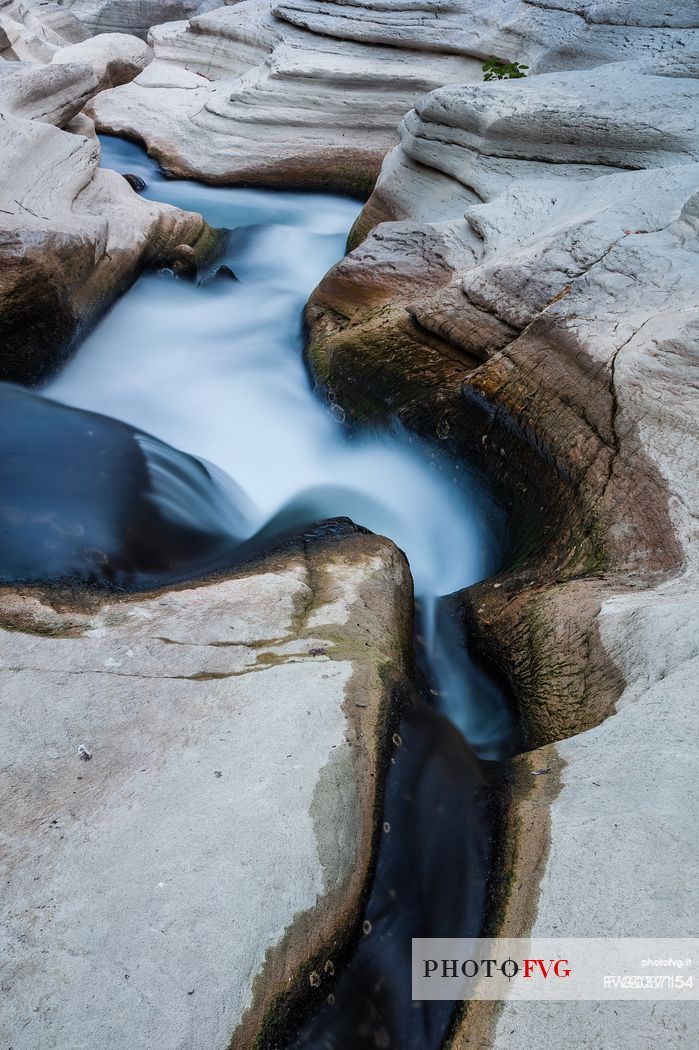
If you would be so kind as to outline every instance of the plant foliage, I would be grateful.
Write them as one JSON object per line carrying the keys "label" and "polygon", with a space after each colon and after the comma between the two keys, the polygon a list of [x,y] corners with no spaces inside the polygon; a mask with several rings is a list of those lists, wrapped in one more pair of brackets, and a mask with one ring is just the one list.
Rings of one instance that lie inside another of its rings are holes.
{"label": "plant foliage", "polygon": [[484,81],[525,78],[529,66],[516,62],[507,62],[495,56],[491,56],[482,67]]}

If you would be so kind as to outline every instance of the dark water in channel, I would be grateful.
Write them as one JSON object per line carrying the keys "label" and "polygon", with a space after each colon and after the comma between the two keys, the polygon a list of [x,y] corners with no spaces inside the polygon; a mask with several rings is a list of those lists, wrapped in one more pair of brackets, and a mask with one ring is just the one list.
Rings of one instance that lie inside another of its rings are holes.
{"label": "dark water in channel", "polygon": [[383,836],[362,932],[348,962],[322,990],[324,1001],[302,1023],[279,1032],[277,1045],[308,1048],[436,1050],[442,1043],[454,1009],[447,1003],[412,1003],[410,996],[410,937],[478,935],[482,919],[491,851],[490,795],[481,759],[500,760],[513,752],[514,730],[503,695],[472,664],[452,623],[440,613],[439,597],[481,579],[497,567],[501,521],[478,482],[436,449],[399,430],[350,436],[338,411],[316,399],[302,365],[301,310],[314,285],[342,254],[346,234],[360,206],[336,196],[208,187],[190,181],[166,181],[138,146],[110,138],[103,143],[103,164],[145,178],[147,196],[202,212],[210,223],[233,231],[224,261],[239,278],[195,285],[166,274],[143,276],[91,334],[63,371],[36,396],[6,385],[0,386],[2,475],[0,578],[8,580],[76,577],[118,588],[144,588],[196,575],[240,558],[261,542],[320,519],[343,515],[393,540],[408,554],[420,609],[421,661],[434,706],[407,707],[397,728],[399,739],[386,780]]}

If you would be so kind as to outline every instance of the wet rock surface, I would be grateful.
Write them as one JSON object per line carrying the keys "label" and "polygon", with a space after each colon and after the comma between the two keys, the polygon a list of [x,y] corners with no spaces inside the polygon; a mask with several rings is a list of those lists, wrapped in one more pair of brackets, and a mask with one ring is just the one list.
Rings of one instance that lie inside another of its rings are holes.
{"label": "wet rock surface", "polygon": [[63,406],[8,384],[0,384],[0,529],[3,539],[0,555],[0,583],[58,583],[122,590],[142,589],[193,577],[230,563],[247,530],[246,503],[233,482],[195,458],[174,449],[150,435],[108,417]]}
{"label": "wet rock surface", "polygon": [[390,742],[391,764],[387,772],[377,863],[359,937],[348,966],[336,967],[337,979],[322,982],[331,990],[296,1032],[282,1033],[270,1043],[296,1050],[315,1050],[319,1045],[337,1050],[351,1046],[359,1050],[371,1050],[379,1044],[413,1050],[444,1045],[455,1013],[453,1002],[412,1002],[411,937],[474,937],[480,931],[487,899],[496,817],[493,805],[493,785],[458,730],[427,706],[404,713]]}
{"label": "wet rock surface", "polygon": [[[497,657],[520,694],[531,745],[585,729],[608,714],[621,685],[589,631],[605,595],[617,583],[646,585],[679,568],[685,556],[693,479],[687,429],[699,278],[692,242],[699,185],[696,131],[681,113],[694,108],[698,80],[658,75],[632,77],[614,65],[596,70],[532,76],[524,82],[441,89],[421,101],[402,123],[402,145],[387,159],[381,178],[354,231],[356,240],[380,217],[385,217],[323,281],[309,303],[310,359],[318,380],[362,419],[381,414],[389,404],[405,421],[482,463],[501,491],[522,545],[510,555],[517,568],[508,580],[478,587],[467,602],[470,621],[479,622],[484,648]],[[579,652],[580,665],[555,656],[568,637],[567,654]],[[456,187],[450,203],[445,185]],[[424,219],[432,203],[434,222]]]}

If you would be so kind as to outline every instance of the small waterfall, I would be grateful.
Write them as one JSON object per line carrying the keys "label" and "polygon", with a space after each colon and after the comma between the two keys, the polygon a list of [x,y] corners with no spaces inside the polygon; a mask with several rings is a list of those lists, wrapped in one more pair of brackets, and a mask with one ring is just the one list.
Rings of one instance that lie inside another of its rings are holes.
{"label": "small waterfall", "polygon": [[[407,554],[415,582],[419,659],[431,701],[406,712],[397,730],[402,745],[386,778],[384,818],[392,833],[383,837],[364,919],[373,936],[360,939],[337,981],[334,1001],[283,1034],[283,1045],[303,1048],[399,1046],[404,1050],[436,1050],[443,1044],[454,1004],[410,1002],[410,937],[415,936],[475,936],[482,922],[491,852],[490,761],[509,757],[515,748],[515,728],[501,692],[475,667],[463,645],[463,631],[446,597],[497,569],[502,523],[480,482],[441,451],[398,427],[371,433],[348,431],[341,414],[315,397],[302,362],[301,310],[316,283],[343,254],[346,235],[359,209],[358,202],[336,196],[222,188],[166,179],[133,143],[103,140],[103,163],[146,180],[146,196],[202,212],[211,224],[231,230],[225,262],[237,278],[196,285],[167,274],[145,274],[108,314],[36,401],[81,420],[100,412],[119,433],[124,464],[138,461],[139,478],[115,470],[106,484],[92,463],[81,459],[71,496],[87,526],[106,533],[101,545],[131,552],[122,576],[134,586],[192,576],[217,562],[225,565],[309,522],[343,515],[392,540]],[[48,410],[42,423],[45,449],[61,428]],[[34,555],[45,537],[36,534]]]}

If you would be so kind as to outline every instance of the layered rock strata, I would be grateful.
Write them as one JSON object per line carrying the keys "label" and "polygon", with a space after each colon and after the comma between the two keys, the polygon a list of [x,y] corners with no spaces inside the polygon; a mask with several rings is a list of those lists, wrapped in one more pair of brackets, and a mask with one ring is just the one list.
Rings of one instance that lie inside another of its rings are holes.
{"label": "layered rock strata", "polygon": [[336,26],[350,25],[349,35],[310,31],[288,19],[286,9],[273,9],[268,0],[247,0],[182,22],[154,27],[149,37],[156,61],[130,85],[101,94],[88,108],[100,128],[141,140],[169,173],[216,182],[254,182],[259,184],[341,189],[358,193],[370,191],[385,153],[396,143],[396,124],[416,99],[434,86],[479,76],[479,63],[439,50],[428,52],[403,47],[389,34],[377,44],[352,40],[352,15],[362,19],[367,12],[351,7],[349,23],[338,8]]}
{"label": "layered rock strata", "polygon": [[151,26],[161,23],[185,19],[212,8],[220,6],[221,0],[140,0],[136,3],[131,0],[67,0],[71,15],[79,20],[91,34],[104,33],[126,33],[145,38]]}
{"label": "layered rock strata", "polygon": [[[453,599],[455,614],[467,621],[482,652],[506,676],[520,701],[525,745],[535,749],[519,762],[508,855],[511,894],[501,903],[501,928],[512,934],[529,930],[570,936],[692,933],[692,914],[684,874],[693,857],[689,696],[696,692],[696,367],[698,291],[697,20],[695,5],[533,1],[335,4],[313,0],[275,6],[248,1],[151,31],[155,59],[133,83],[103,93],[90,107],[102,127],[141,139],[170,172],[208,179],[363,190],[371,184],[404,110],[415,104],[352,236],[353,253],[324,280],[309,306],[310,359],[320,386],[360,420],[394,415],[486,470],[510,515],[513,541],[499,577]],[[600,1045],[686,1045],[689,1028],[682,1009],[578,1004],[547,1009],[507,1005],[500,1019],[470,1011],[454,1045],[528,1047],[533,1023],[543,1045]],[[491,54],[530,66],[526,80],[483,85],[480,64]]]}
{"label": "layered rock strata", "polygon": [[679,76],[696,50],[696,13],[689,2],[670,13],[652,7],[639,11],[623,1],[607,5],[528,3],[523,0],[415,0],[378,0],[338,3],[333,0],[301,0],[273,5],[266,0],[246,0],[182,21],[152,28],[150,38],[157,61],[130,85],[100,96],[90,108],[101,128],[140,139],[168,171],[212,181],[249,181],[272,185],[326,186],[361,192],[371,187],[385,153],[395,144],[395,125],[415,101],[434,86],[482,81],[482,61],[493,54],[528,65],[532,73],[593,67],[605,62],[673,62]]}
{"label": "layered rock strata", "polygon": [[[693,245],[699,184],[698,141],[691,115],[699,102],[699,81],[651,75],[630,81],[625,71],[611,67],[594,71],[543,75],[520,83],[443,89],[422,100],[402,125],[402,144],[390,158],[358,225],[358,234],[380,216],[396,215],[396,221],[382,223],[326,277],[309,304],[312,364],[320,382],[361,417],[389,411],[487,465],[512,512],[518,569],[499,590],[486,584],[469,599],[470,615],[481,622],[484,647],[498,658],[523,701],[527,738],[532,745],[585,729],[607,715],[620,686],[590,631],[604,588],[651,579],[680,567],[689,531],[687,515],[692,480],[685,422],[693,390],[684,384],[667,400],[676,375],[692,367],[699,271]],[[431,206],[436,222],[423,220]],[[600,659],[575,659],[594,652]]]}
{"label": "layered rock strata", "polygon": [[85,40],[90,35],[86,28],[64,8],[52,3],[30,2],[23,0],[0,0],[0,60],[46,62],[61,47]]}
{"label": "layered rock strata", "polygon": [[4,841],[3,884],[5,931],[3,978],[7,1000],[0,1028],[16,1050],[54,1046],[219,1048],[252,1046],[274,997],[329,971],[347,928],[357,921],[372,850],[380,767],[396,690],[407,689],[413,593],[406,561],[388,541],[351,531],[329,543],[308,540],[238,573],[169,591],[108,600],[27,590],[0,595]]}
{"label": "layered rock strata", "polygon": [[186,18],[208,9],[221,6],[217,0],[120,0],[0,0],[0,35],[4,32],[6,53],[0,40],[0,53],[3,57],[46,62],[55,48],[103,33],[134,35],[144,40],[151,26],[158,23]]}

